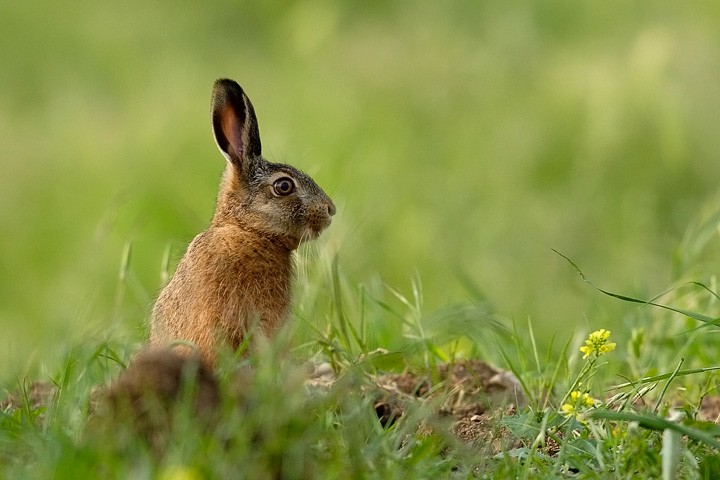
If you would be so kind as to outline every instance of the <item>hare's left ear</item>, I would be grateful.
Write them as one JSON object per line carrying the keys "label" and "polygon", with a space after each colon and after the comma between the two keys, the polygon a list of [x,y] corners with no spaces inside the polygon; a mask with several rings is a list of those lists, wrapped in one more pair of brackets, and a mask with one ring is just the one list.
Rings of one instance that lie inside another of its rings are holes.
{"label": "hare's left ear", "polygon": [[214,136],[219,149],[228,160],[239,167],[242,171],[246,171],[251,160],[261,155],[261,145],[256,116],[252,104],[242,89],[235,81],[227,79],[220,79],[215,82],[212,98],[212,124]]}

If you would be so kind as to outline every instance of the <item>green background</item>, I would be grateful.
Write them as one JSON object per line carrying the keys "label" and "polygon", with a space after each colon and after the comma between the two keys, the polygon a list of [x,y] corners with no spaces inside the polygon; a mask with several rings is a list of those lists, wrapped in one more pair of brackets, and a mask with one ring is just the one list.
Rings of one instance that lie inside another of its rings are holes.
{"label": "green background", "polygon": [[[266,158],[303,168],[330,194],[339,208],[334,223],[316,246],[300,252],[310,258],[337,254],[343,273],[352,285],[380,280],[408,294],[413,277],[421,280],[428,310],[469,298],[464,279],[469,279],[503,318],[534,322],[542,343],[557,332],[619,326],[632,308],[590,290],[552,249],[568,254],[593,280],[615,291],[651,296],[679,279],[711,279],[717,265],[716,244],[700,259],[682,240],[686,231],[716,204],[720,169],[720,2],[469,1],[465,2],[149,2],[121,2],[1,2],[0,8],[0,377],[13,378],[58,360],[68,346],[91,338],[121,335],[142,340],[147,315],[162,281],[163,258],[169,247],[172,266],[189,240],[209,223],[223,161],[213,142],[208,118],[211,83],[223,75],[238,80],[255,104]],[[133,252],[124,270],[123,250],[131,243]]]}

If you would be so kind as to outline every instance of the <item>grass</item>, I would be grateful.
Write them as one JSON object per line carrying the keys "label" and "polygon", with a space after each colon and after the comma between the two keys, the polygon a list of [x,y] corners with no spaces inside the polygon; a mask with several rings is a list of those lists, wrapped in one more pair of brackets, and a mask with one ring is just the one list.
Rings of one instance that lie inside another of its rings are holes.
{"label": "grass", "polygon": [[[46,376],[59,390],[53,401],[36,409],[30,402],[26,377],[7,387],[25,391],[20,408],[3,411],[0,423],[0,469],[4,478],[191,478],[592,478],[627,478],[641,473],[652,478],[713,478],[719,472],[720,426],[699,418],[701,398],[718,394],[717,383],[720,360],[712,347],[716,333],[717,294],[703,283],[680,283],[651,302],[587,287],[587,295],[605,295],[608,302],[622,300],[643,305],[632,307],[633,329],[592,334],[581,330],[556,335],[557,345],[544,350],[536,342],[537,323],[510,321],[497,317],[481,299],[428,311],[424,305],[421,279],[413,280],[410,296],[381,283],[353,287],[336,259],[307,246],[298,260],[304,287],[295,305],[296,321],[276,340],[239,363],[253,365],[253,374],[236,384],[237,356],[226,355],[219,369],[221,400],[218,422],[208,428],[182,394],[174,408],[170,427],[163,431],[162,447],[135,432],[131,421],[102,416],[102,409],[91,412],[93,389],[118,376],[140,340],[110,335],[102,342],[87,340],[70,349],[61,368]],[[437,384],[428,400],[408,402],[404,415],[384,427],[375,412],[374,376],[381,372],[412,372],[438,380],[440,364],[478,356],[512,370],[522,386],[527,403],[510,412],[500,405],[493,418],[492,442],[481,436],[476,444],[463,442],[452,433],[452,421],[437,415],[435,407],[452,393],[450,384]],[[338,378],[331,387],[321,388],[305,386],[307,370],[301,365],[310,359],[327,360]],[[118,295],[123,298],[131,273],[124,260]],[[586,273],[571,261],[571,265],[589,283]],[[695,253],[702,254],[704,245],[695,242]]]}
{"label": "grass", "polygon": [[[715,427],[696,421],[700,398],[717,392],[717,350],[718,140],[719,12],[713,0],[668,5],[544,0],[508,6],[506,2],[430,3],[305,2],[246,5],[130,1],[120,6],[87,1],[60,7],[49,2],[4,2],[0,54],[0,226],[0,385],[12,391],[36,379],[52,380],[62,395],[40,411],[28,405],[0,417],[0,476],[15,478],[99,476],[184,478],[262,476],[281,463],[286,476],[345,477],[631,477],[638,472],[655,477],[675,457],[680,478],[717,477]],[[221,431],[200,432],[187,415],[179,415],[169,451],[159,460],[148,446],[118,432],[94,431],[88,420],[90,390],[115,378],[146,337],[147,310],[188,241],[208,223],[223,162],[212,144],[207,113],[211,82],[222,75],[236,78],[250,94],[257,110],[266,156],[306,169],[332,195],[339,212],[324,238],[298,255],[298,278],[289,356],[270,349],[251,361],[261,367],[250,389],[258,398],[241,412],[233,408],[228,378],[223,380],[225,426]],[[496,427],[518,442],[499,457],[461,443],[444,428],[429,436],[417,435],[418,425],[433,416],[420,404],[389,429],[379,426],[370,400],[357,393],[377,371],[414,371],[436,378],[441,363],[479,357],[516,373],[529,404]],[[310,396],[298,382],[298,366],[312,357],[328,359],[343,379],[324,395]],[[610,329],[617,349],[602,356],[575,382],[588,363],[579,350],[589,332]],[[568,420],[559,411],[576,390],[602,402],[583,418]],[[554,249],[566,256],[598,287],[588,286]],[[667,423],[678,407],[685,418]],[[259,428],[267,436],[251,444]],[[643,393],[643,408],[632,399]]]}

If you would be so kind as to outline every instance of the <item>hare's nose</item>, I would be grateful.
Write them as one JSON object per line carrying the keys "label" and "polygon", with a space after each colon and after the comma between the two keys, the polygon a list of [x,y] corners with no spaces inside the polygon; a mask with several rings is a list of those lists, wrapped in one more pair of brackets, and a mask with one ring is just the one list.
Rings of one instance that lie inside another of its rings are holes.
{"label": "hare's nose", "polygon": [[334,216],[334,215],[336,212],[336,208],[333,202],[332,201],[328,199],[327,209],[329,216]]}

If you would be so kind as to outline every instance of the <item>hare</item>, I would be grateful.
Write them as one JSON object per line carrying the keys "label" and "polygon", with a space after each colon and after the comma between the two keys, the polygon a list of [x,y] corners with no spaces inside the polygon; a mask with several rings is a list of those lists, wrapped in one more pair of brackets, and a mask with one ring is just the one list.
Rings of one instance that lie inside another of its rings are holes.
{"label": "hare", "polygon": [[212,98],[212,128],[217,145],[227,161],[210,227],[195,237],[180,262],[171,280],[161,292],[153,308],[149,344],[153,346],[167,346],[178,340],[191,341],[197,348],[205,364],[211,367],[215,365],[219,348],[224,345],[236,349],[252,326],[263,336],[271,337],[289,316],[291,282],[293,275],[292,252],[304,241],[315,238],[329,225],[336,210],[332,201],[310,177],[289,165],[269,162],[261,156],[261,145],[257,121],[253,106],[241,87],[233,80],[221,79],[215,82]]}

